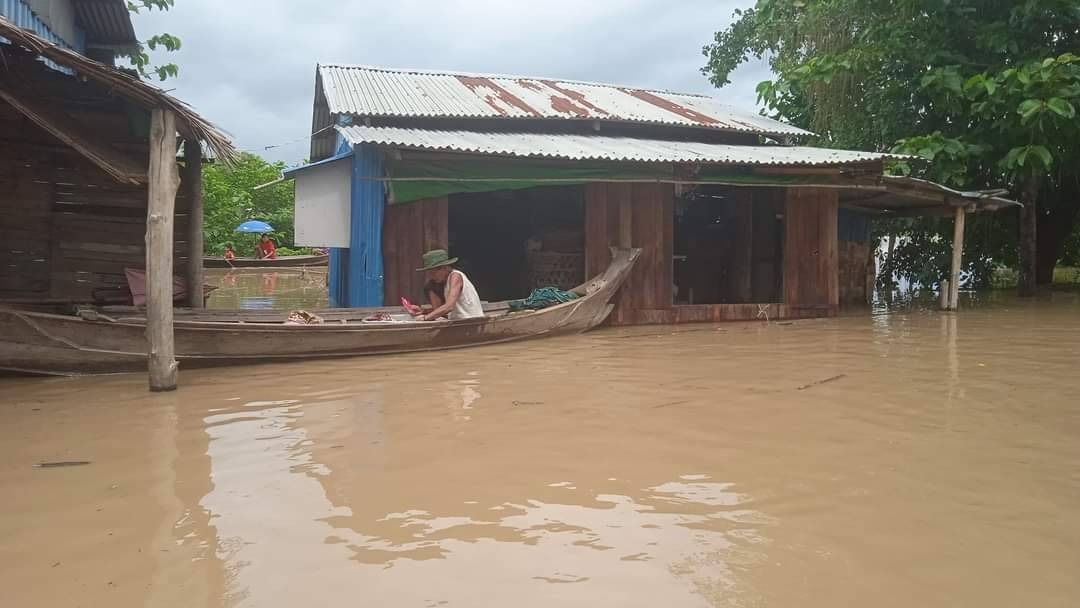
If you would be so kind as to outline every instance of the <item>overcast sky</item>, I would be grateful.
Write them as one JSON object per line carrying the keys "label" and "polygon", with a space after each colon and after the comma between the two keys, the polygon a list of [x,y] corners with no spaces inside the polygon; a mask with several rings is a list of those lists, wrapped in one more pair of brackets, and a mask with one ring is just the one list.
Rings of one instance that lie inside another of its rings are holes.
{"label": "overcast sky", "polygon": [[715,31],[730,23],[734,9],[751,6],[754,0],[549,0],[545,2],[464,0],[400,0],[386,3],[369,0],[306,1],[286,0],[177,0],[174,10],[135,16],[135,27],[141,39],[164,31],[181,37],[183,50],[154,59],[173,61],[180,66],[180,77],[164,83],[177,96],[232,135],[239,148],[294,165],[307,157],[316,64],[347,63],[403,68],[440,69],[594,81],[713,95],[734,106],[755,109],[755,85],[769,74],[759,63],[741,68],[725,90],[714,89],[699,71],[704,62],[700,48],[711,40]]}

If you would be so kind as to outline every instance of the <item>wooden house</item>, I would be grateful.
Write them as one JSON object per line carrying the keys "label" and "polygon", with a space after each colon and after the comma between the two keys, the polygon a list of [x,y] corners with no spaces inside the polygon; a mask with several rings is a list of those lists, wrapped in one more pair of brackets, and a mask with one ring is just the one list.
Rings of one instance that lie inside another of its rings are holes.
{"label": "wooden house", "polygon": [[[52,3],[55,18],[77,17],[85,10],[97,11],[88,23],[102,31],[79,29],[79,21],[49,23],[20,0],[3,0],[5,13],[0,16],[0,214],[0,305],[92,302],[102,291],[126,289],[125,269],[145,269],[151,334],[152,388],[171,388],[175,383],[175,365],[167,345],[171,343],[174,270],[191,286],[189,306],[202,307],[202,262],[201,151],[203,146],[227,163],[236,155],[227,138],[185,104],[129,73],[114,68],[106,34],[132,31],[124,2],[71,2],[70,11],[60,10],[62,3]],[[183,181],[178,176],[177,152],[182,143],[185,154]],[[65,40],[52,27],[76,33],[78,41]]]}
{"label": "wooden house", "polygon": [[616,325],[834,316],[843,299],[866,302],[872,288],[873,246],[869,241],[869,219],[879,215],[962,214],[1010,204],[993,193],[961,193],[924,181],[883,176],[889,154],[814,148],[790,144],[810,134],[793,126],[732,108],[713,98],[592,83],[508,76],[327,65],[317,67],[310,165],[286,173],[297,181],[297,241],[310,246],[331,246],[331,300],[342,307],[394,304],[400,296],[421,297],[422,279],[414,270],[424,250],[447,247],[461,262],[486,300],[516,297],[544,284],[569,285],[604,268],[612,245],[638,246],[644,251],[610,321]]}

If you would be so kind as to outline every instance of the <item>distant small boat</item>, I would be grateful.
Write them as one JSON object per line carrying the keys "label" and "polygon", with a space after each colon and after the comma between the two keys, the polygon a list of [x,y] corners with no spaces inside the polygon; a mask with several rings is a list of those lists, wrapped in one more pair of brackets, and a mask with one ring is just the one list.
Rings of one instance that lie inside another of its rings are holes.
{"label": "distant small boat", "polygon": [[[174,324],[176,358],[185,366],[205,366],[414,352],[458,348],[588,331],[605,321],[614,306],[613,299],[629,275],[641,249],[616,249],[606,271],[574,289],[579,298],[534,311],[510,312],[509,301],[485,304],[485,317],[446,321],[424,322],[408,319],[398,322],[383,321],[401,313],[401,308],[331,309],[316,312],[325,323],[312,325],[286,325],[289,311],[198,311],[177,309]],[[119,310],[91,311],[81,316],[52,314],[0,306],[0,370],[51,375],[71,375],[146,370],[147,353],[145,312],[128,306]]]}
{"label": "distant small boat", "polygon": [[294,267],[327,266],[329,255],[317,255],[283,256],[271,259],[261,259],[249,257],[238,257],[228,261],[224,257],[208,256],[203,256],[203,264],[205,268],[242,268],[265,267]]}

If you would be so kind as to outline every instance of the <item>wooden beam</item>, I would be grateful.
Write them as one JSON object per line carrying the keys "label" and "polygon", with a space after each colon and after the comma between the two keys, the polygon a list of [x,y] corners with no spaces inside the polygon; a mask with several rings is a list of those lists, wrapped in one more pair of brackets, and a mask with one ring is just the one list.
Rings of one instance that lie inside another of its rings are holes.
{"label": "wooden beam", "polygon": [[194,309],[204,308],[204,299],[202,286],[204,282],[204,273],[202,261],[204,245],[203,222],[204,215],[202,189],[202,167],[201,144],[198,140],[188,139],[184,145],[185,163],[183,181],[189,201],[189,214],[188,237],[189,256],[187,272],[188,306]]}
{"label": "wooden beam", "polygon": [[175,115],[169,110],[153,109],[151,117],[149,178],[146,238],[147,322],[149,385],[151,391],[173,391],[177,384],[177,367],[173,328],[173,231],[175,198],[179,183],[176,159],[176,138]]}
{"label": "wooden beam", "polygon": [[951,263],[948,304],[949,302],[949,310],[958,310],[959,290],[965,227],[965,210],[961,207],[957,207],[955,213],[953,247]]}
{"label": "wooden beam", "polygon": [[60,110],[32,103],[19,97],[15,92],[9,89],[0,89],[0,97],[28,119],[85,157],[119,182],[137,185],[147,182],[147,172],[141,168],[140,164],[106,143],[100,141],[100,136],[92,133],[86,129],[74,118]]}

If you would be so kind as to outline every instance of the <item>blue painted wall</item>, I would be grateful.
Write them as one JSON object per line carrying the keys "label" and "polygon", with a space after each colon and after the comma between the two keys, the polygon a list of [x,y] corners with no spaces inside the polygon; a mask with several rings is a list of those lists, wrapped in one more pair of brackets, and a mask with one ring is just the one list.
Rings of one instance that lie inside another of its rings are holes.
{"label": "blue painted wall", "polygon": [[[360,145],[355,147],[351,173],[350,245],[348,249],[335,248],[331,250],[329,262],[329,297],[332,306],[345,307],[358,307],[381,306],[383,302],[382,230],[385,202],[383,182],[366,178],[383,176],[382,154],[376,147]],[[339,140],[338,153],[346,151],[349,147]]]}
{"label": "blue painted wall", "polygon": [[[30,30],[52,43],[64,48],[75,50],[80,53],[85,53],[85,36],[80,30],[76,30],[79,40],[69,41],[65,40],[53,32],[45,22],[39,18],[23,0],[0,0],[0,14],[19,27]],[[54,69],[65,73],[72,74],[71,70],[63,67],[50,60],[42,59],[45,64]],[[7,43],[6,39],[0,36],[0,42]]]}

